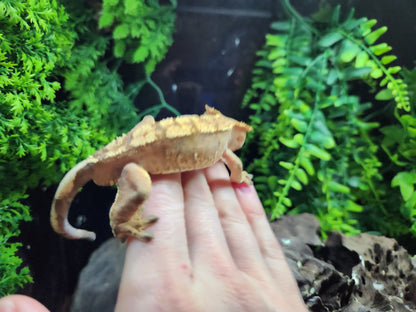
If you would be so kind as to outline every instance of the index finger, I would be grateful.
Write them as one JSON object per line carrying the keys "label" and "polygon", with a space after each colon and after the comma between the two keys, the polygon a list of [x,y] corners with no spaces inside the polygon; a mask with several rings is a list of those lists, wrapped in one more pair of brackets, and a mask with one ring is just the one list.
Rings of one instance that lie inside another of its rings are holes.
{"label": "index finger", "polygon": [[190,261],[188,251],[185,226],[183,193],[180,174],[152,175],[152,190],[149,199],[144,203],[143,213],[144,217],[151,215],[158,216],[158,220],[155,224],[148,228],[148,231],[154,234],[153,240],[148,243],[143,243],[131,237],[128,241],[123,277],[135,279],[139,276],[141,280],[151,272],[170,271],[180,265],[189,265]]}

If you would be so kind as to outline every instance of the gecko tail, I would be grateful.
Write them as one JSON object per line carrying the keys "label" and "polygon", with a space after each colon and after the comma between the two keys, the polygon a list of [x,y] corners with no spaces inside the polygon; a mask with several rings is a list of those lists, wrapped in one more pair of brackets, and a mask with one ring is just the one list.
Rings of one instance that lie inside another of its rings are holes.
{"label": "gecko tail", "polygon": [[66,174],[60,183],[55,194],[52,205],[50,218],[53,229],[58,233],[69,239],[82,239],[95,240],[96,236],[95,233],[86,230],[74,228],[68,221],[68,214],[72,200],[78,192],[79,189],[92,179],[94,160],[90,158],[88,158],[79,163]]}

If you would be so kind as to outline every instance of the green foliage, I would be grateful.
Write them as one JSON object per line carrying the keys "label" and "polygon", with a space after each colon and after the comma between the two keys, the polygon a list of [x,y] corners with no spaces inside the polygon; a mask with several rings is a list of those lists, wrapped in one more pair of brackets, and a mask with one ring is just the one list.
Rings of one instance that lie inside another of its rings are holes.
{"label": "green foliage", "polygon": [[168,48],[172,43],[172,29],[174,28],[175,18],[174,10],[177,2],[172,0],[170,5],[160,5],[158,0],[104,0],[102,14],[99,21],[100,28],[113,27],[112,31],[114,42],[114,56],[123,58],[132,63],[144,63],[146,74],[152,73],[156,65],[164,56]]}
{"label": "green foliage", "polygon": [[[301,17],[286,0],[284,5],[290,19],[271,24],[272,32],[267,35],[264,48],[258,52],[258,60],[253,71],[252,86],[246,95],[243,104],[254,110],[250,121],[255,130],[248,138],[248,151],[255,151],[251,165],[248,169],[254,174],[256,186],[266,208],[273,219],[287,212],[312,212],[320,219],[323,232],[336,229],[351,235],[369,229],[396,236],[408,233],[410,225],[416,224],[416,197],[414,190],[416,175],[414,171],[404,171],[391,180],[399,165],[410,165],[410,154],[415,150],[414,140],[416,121],[411,113],[410,97],[406,82],[400,77],[401,67],[391,65],[396,56],[388,54],[392,47],[385,43],[378,43],[379,37],[386,32],[387,27],[373,28],[377,21],[353,17],[353,11],[342,21],[340,17],[340,7],[333,9],[330,16],[317,14],[315,20]],[[381,138],[379,119],[386,106],[377,101],[394,102],[395,115],[401,123],[381,128],[385,136]],[[359,87],[363,90],[365,86],[375,95],[373,103],[364,103],[351,89]],[[399,186],[403,197],[395,190],[390,186]],[[403,154],[409,155],[405,161],[399,159]],[[390,158],[386,158],[383,150],[389,151]]]}
{"label": "green foliage", "polygon": [[[19,0],[0,1],[0,174],[3,178],[0,182],[0,296],[12,293],[25,283],[31,281],[28,268],[21,266],[21,260],[14,255],[19,246],[15,237],[19,235],[19,222],[30,220],[29,208],[20,202],[26,197],[26,189],[58,182],[66,171],[116,136],[129,129],[140,119],[132,102],[144,83],[151,83],[150,74],[167,49],[167,39],[161,39],[153,33],[160,30],[156,27],[142,30],[152,40],[164,40],[164,50],[155,42],[145,46],[152,51],[146,61],[147,75],[143,80],[125,86],[118,72],[121,62],[108,51],[111,46],[111,39],[102,35],[94,18],[97,14],[81,0],[61,1],[61,5],[55,0],[24,1]],[[153,18],[156,26],[167,18],[168,13],[159,17],[152,9],[160,13],[165,11],[154,2],[146,7],[147,14]],[[136,38],[130,38],[128,43],[136,47],[147,42]],[[173,32],[173,24],[163,25],[163,36]],[[129,9],[136,4],[140,6],[141,1],[125,1]],[[174,18],[173,11],[168,12]],[[115,18],[123,18],[120,14]]]}
{"label": "green foliage", "polygon": [[[0,209],[1,239],[0,252],[1,256],[0,277],[4,282],[0,284],[0,296],[14,291],[15,287],[30,280],[27,268],[17,271],[21,261],[13,255],[19,244],[8,242],[11,237],[18,235],[18,225],[20,221],[30,219],[28,208],[20,204],[19,200],[23,198],[27,187],[32,187],[38,184],[42,176],[59,156],[60,147],[51,145],[49,140],[62,141],[58,137],[63,131],[50,123],[57,118],[56,108],[43,104],[53,102],[60,84],[56,79],[51,79],[51,72],[68,59],[73,42],[73,35],[65,26],[68,17],[61,6],[54,1],[45,0],[36,2],[0,1],[0,39],[0,171],[3,178],[0,182]],[[50,179],[55,170],[52,171],[44,176]]]}
{"label": "green foliage", "polygon": [[114,56],[106,57],[111,40],[96,33],[96,22],[93,18],[94,12],[83,7],[82,2],[68,1],[64,2],[70,13],[70,22],[78,36],[68,61],[64,67],[60,68],[58,74],[64,78],[65,100],[64,105],[71,111],[77,112],[77,116],[84,115],[91,125],[100,124],[100,131],[107,131],[102,135],[103,143],[107,142],[117,134],[127,131],[139,121],[133,102],[135,94],[130,94],[130,89],[134,88],[137,83],[125,87],[117,70],[121,63],[115,61]]}
{"label": "green foliage", "polygon": [[[416,235],[416,193],[414,188],[416,183],[416,117],[413,110],[409,112],[403,113],[396,110],[395,115],[397,122],[386,126],[381,129],[384,136],[381,143],[382,148],[388,156],[395,170],[390,173],[394,176],[391,182],[391,186],[400,190],[401,198],[400,212],[406,219],[411,221],[411,226],[409,230],[413,235]],[[408,82],[408,87],[410,100],[411,104],[416,102],[416,67],[412,70],[403,69],[403,74],[404,80]],[[393,202],[392,205],[397,205],[397,202]]]}
{"label": "green foliage", "polygon": [[22,260],[14,254],[21,245],[20,243],[10,243],[8,239],[19,234],[19,221],[30,221],[30,216],[28,207],[18,202],[22,196],[20,193],[11,193],[7,199],[0,200],[0,297],[10,292],[16,288],[24,285],[25,283],[32,282],[32,279],[29,274],[29,269],[26,267],[21,268]]}

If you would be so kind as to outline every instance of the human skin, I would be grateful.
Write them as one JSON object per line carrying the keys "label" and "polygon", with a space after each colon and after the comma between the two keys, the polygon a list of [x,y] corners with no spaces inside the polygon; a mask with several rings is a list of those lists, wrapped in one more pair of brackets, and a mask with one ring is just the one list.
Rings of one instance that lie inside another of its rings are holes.
{"label": "human skin", "polygon": [[[127,244],[126,258],[115,312],[142,311],[272,311],[298,312],[307,311],[278,241],[271,229],[261,203],[253,187],[245,184],[234,184],[230,182],[228,172],[223,164],[217,164],[207,169],[177,174],[152,176],[152,192],[144,208],[145,214],[159,216],[158,222],[149,229],[156,236],[151,243],[146,244],[130,238]],[[9,296],[0,300],[0,312],[17,312],[24,311],[43,312],[48,310],[33,299],[21,296]],[[15,308],[7,310],[2,306],[9,301],[14,303]]]}

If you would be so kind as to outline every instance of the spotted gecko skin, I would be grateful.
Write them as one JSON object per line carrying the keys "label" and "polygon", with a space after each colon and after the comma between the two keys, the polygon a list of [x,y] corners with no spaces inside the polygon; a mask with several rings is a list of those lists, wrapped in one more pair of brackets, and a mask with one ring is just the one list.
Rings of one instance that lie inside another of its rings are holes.
{"label": "spotted gecko skin", "polygon": [[157,122],[150,116],[146,116],[129,132],[117,138],[84,160],[79,163],[66,174],[60,183],[53,200],[51,211],[51,225],[56,232],[69,239],[86,239],[93,240],[97,237],[93,232],[73,227],[68,220],[68,213],[72,201],[80,188],[92,179],[99,186],[117,185],[118,191],[110,212],[110,223],[114,236],[124,241],[130,236],[134,237],[141,241],[149,242],[154,236],[145,229],[155,223],[159,217],[153,216],[143,217],[143,205],[151,193],[151,179],[149,174],[163,174],[188,171],[209,167],[219,161],[223,161],[230,170],[230,180],[234,182],[251,184],[251,176],[243,170],[241,161],[233,152],[240,149],[244,143],[247,132],[252,130],[251,126],[223,115],[216,109],[206,106],[204,115],[184,115],[177,117],[167,118]]}

